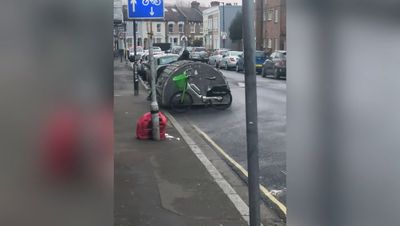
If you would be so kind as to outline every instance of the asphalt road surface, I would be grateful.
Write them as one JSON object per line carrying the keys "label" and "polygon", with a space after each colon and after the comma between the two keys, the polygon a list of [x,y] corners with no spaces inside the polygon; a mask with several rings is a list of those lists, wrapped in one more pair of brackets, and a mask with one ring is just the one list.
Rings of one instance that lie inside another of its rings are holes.
{"label": "asphalt road surface", "polygon": [[[283,190],[282,197],[278,198],[282,201],[286,203],[286,144],[285,140],[286,132],[286,80],[276,80],[269,78],[263,78],[257,74],[258,117],[259,141],[260,182],[271,190]],[[193,109],[186,113],[175,115],[178,119],[184,117],[199,128],[206,133],[234,159],[247,169],[246,137],[245,116],[245,95],[244,74],[233,71],[221,70],[228,81],[230,86],[233,98],[232,106],[228,109],[223,111],[219,111],[212,108],[199,108]]]}

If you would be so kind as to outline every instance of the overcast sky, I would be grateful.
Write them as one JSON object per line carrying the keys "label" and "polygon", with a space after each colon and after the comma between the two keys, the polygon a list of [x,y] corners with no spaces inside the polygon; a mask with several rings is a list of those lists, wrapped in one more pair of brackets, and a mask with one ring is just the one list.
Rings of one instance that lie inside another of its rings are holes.
{"label": "overcast sky", "polygon": [[[183,3],[190,4],[191,1],[192,3],[192,0],[165,0],[165,3],[172,4],[176,4],[177,2],[181,3],[181,2]],[[202,6],[209,6],[211,1],[213,0],[196,0],[201,3]],[[243,0],[225,0],[220,2],[231,3],[237,3],[241,5],[242,1]]]}

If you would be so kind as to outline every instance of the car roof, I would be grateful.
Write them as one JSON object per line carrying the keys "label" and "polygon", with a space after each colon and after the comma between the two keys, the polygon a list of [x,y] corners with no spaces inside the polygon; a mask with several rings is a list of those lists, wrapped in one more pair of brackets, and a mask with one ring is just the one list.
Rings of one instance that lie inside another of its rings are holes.
{"label": "car roof", "polygon": [[161,55],[156,55],[153,57],[157,58],[168,57],[174,56],[179,57],[179,55],[177,54],[163,54]]}

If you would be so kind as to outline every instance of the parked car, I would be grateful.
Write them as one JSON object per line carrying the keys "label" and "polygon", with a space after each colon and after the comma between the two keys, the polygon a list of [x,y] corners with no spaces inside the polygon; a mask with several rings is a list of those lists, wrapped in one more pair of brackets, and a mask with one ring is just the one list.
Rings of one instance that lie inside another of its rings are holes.
{"label": "parked car", "polygon": [[[142,46],[137,46],[136,48],[136,52],[139,56],[140,53],[140,55],[144,53],[144,50]],[[134,54],[134,47],[130,47],[129,50],[129,56],[133,56]]]}
{"label": "parked car", "polygon": [[194,47],[190,53],[190,59],[196,61],[198,61],[207,62],[209,57],[206,48],[202,47]]}
{"label": "parked car", "polygon": [[[153,54],[155,55],[164,54],[164,50],[163,52],[161,48],[157,46],[153,46]],[[148,55],[149,51],[148,49],[143,51],[145,52],[143,53],[147,53]]]}
{"label": "parked car", "polygon": [[182,51],[183,47],[181,46],[173,46],[171,49],[171,53],[174,54],[178,54]]}
{"label": "parked car", "polygon": [[218,68],[219,67],[219,63],[222,58],[222,55],[228,52],[230,50],[228,49],[221,49],[214,51],[209,58],[208,62],[209,64],[214,66]]}
{"label": "parked car", "polygon": [[[154,57],[156,72],[157,79],[165,67],[165,66],[173,62],[177,61],[179,55],[175,54],[165,54],[161,55],[155,55]],[[146,81],[151,82],[150,65],[148,61],[143,65],[146,72]]]}
{"label": "parked car", "polygon": [[223,68],[227,70],[232,69],[230,68],[235,68],[237,64],[238,58],[239,60],[239,55],[243,54],[243,52],[239,51],[228,51],[222,55],[222,58],[219,63],[219,68]]}
{"label": "parked car", "polygon": [[[256,51],[255,56],[256,54],[255,60],[256,72],[260,74],[261,74],[262,70],[263,64],[267,58],[265,53],[262,51]],[[240,57],[239,58],[236,66],[236,70],[237,72],[244,71],[244,55],[242,54],[238,56]]]}
{"label": "parked car", "polygon": [[163,51],[165,53],[170,53],[171,47],[171,43],[153,43],[153,47],[160,47],[161,51]]}
{"label": "parked car", "polygon": [[146,81],[147,78],[146,73],[145,64],[148,64],[149,57],[148,56],[148,52],[143,52],[143,54],[140,59],[137,65],[137,70],[138,74],[142,79],[142,80]]}
{"label": "parked car", "polygon": [[264,62],[262,69],[262,76],[265,77],[272,74],[275,79],[278,79],[282,77],[286,77],[286,53],[288,52],[281,50],[272,53],[268,59]]}

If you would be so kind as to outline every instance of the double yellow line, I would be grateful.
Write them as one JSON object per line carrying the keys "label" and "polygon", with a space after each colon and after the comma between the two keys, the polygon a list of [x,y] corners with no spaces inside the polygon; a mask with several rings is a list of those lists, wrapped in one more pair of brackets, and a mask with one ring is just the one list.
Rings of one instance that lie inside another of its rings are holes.
{"label": "double yellow line", "polygon": [[[247,178],[248,177],[248,173],[246,169],[245,169],[238,163],[233,159],[218,145],[205,133],[196,126],[192,125],[194,129],[206,139],[209,143],[213,145],[216,150],[228,161]],[[278,207],[281,212],[285,215],[286,218],[287,214],[287,207],[274,197],[269,190],[262,185],[260,183],[260,190],[264,196],[266,196],[272,203]]]}

